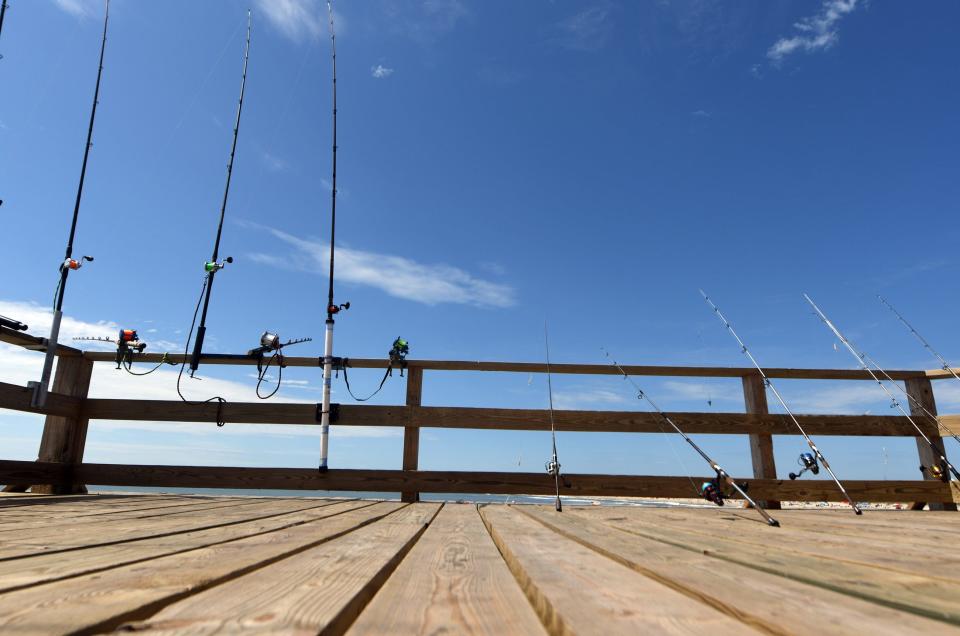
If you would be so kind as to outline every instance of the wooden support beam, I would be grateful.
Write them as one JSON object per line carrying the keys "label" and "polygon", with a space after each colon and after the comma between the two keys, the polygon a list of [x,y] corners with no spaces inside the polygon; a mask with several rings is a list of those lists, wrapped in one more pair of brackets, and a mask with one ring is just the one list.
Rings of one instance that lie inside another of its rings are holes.
{"label": "wooden support beam", "polygon": [[[0,342],[16,345],[27,349],[39,351],[46,351],[47,338],[40,337],[31,335],[23,332],[0,326]],[[82,350],[67,346],[58,343],[57,352],[57,356],[74,356],[78,357],[83,355]]]}
{"label": "wooden support beam", "polygon": [[[104,485],[160,487],[316,490],[374,492],[405,492],[528,494],[551,495],[554,491],[554,483],[547,473],[528,473],[440,471],[364,470],[333,469],[323,474],[308,468],[271,468],[80,464],[71,471],[63,463],[0,461],[0,482],[13,483],[44,480],[68,483],[73,480]],[[646,498],[667,498],[690,497],[694,494],[689,477],[673,476],[633,476],[590,474],[567,474],[560,493],[565,496],[620,496]],[[955,482],[948,484],[935,480],[902,481],[850,480],[844,483],[856,501],[889,502],[907,502],[917,500],[940,502],[960,501],[960,489]],[[839,501],[842,497],[832,480],[746,480],[749,484],[749,493],[759,499],[774,499],[782,501]],[[691,477],[696,482],[708,480],[713,476]]]}
{"label": "wooden support beam", "polygon": [[[58,361],[52,388],[53,393],[61,394],[80,399],[79,409],[73,415],[47,415],[44,426],[38,457],[38,461],[60,463],[72,467],[82,463],[88,424],[88,420],[83,411],[82,401],[87,395],[93,367],[93,363],[80,357],[60,357]],[[82,483],[70,483],[48,484],[33,484],[32,492],[47,494],[71,494],[88,492]]]}
{"label": "wooden support beam", "polygon": [[[408,369],[419,368],[426,370],[534,373],[546,373],[546,365],[542,362],[446,361],[439,360],[407,360]],[[753,367],[709,367],[625,365],[624,370],[632,376],[713,377],[739,378],[756,373]],[[764,371],[770,378],[836,380],[872,380],[866,371],[858,369],[813,369],[769,368]],[[551,363],[551,373],[586,375],[619,375],[621,371],[609,364],[589,364]],[[240,354],[211,354],[201,356],[201,363],[205,365],[256,365],[257,361],[255,357]],[[135,356],[135,362],[154,365],[162,360],[179,364],[185,359],[182,353],[146,353]],[[386,370],[390,362],[385,359],[349,358],[350,368]],[[288,367],[319,367],[320,357],[285,356],[284,365]],[[928,372],[923,370],[887,370],[888,374],[896,380],[927,377]],[[83,351],[83,357],[95,362],[115,362],[115,353],[94,351]]]}
{"label": "wooden support beam", "polygon": [[[420,425],[416,418],[415,411],[410,408],[408,421],[404,429],[404,437],[402,467],[403,471],[416,471],[418,467]],[[420,407],[422,398],[423,369],[415,367],[407,370],[406,403],[408,407]],[[403,491],[401,498],[403,502],[414,502],[419,501],[419,491]]]}
{"label": "wooden support beam", "polygon": [[[753,472],[754,479],[777,479],[772,435],[765,433],[754,433],[749,435]],[[755,374],[742,377],[746,413],[750,414],[767,415],[769,411],[766,394],[766,386],[761,376]],[[757,503],[765,508],[777,510],[781,508],[780,502],[776,500],[765,500]]]}
{"label": "wooden support beam", "polygon": [[[913,378],[905,381],[905,386],[908,396],[910,411],[918,425],[922,422],[932,422],[924,410],[936,416],[937,411],[931,382],[929,378]],[[920,465],[927,467],[940,464],[940,460],[925,441],[918,437],[916,440]],[[956,504],[952,502],[947,503],[927,501],[930,510],[957,510]],[[945,454],[944,444],[938,428],[937,433],[927,435],[940,454]],[[924,480],[940,481],[927,470],[922,471]],[[924,501],[919,500],[914,504],[913,509],[923,509]],[[945,471],[947,479],[951,479],[950,471]]]}

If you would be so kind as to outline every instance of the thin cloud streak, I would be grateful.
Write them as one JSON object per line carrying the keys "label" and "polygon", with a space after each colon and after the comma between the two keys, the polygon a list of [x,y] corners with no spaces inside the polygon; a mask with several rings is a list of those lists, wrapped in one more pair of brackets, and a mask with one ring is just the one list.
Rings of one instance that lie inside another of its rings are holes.
{"label": "thin cloud streak", "polygon": [[779,63],[787,56],[797,51],[814,52],[829,49],[838,41],[838,24],[841,19],[855,10],[858,0],[824,0],[820,13],[814,16],[804,18],[794,24],[795,29],[801,33],[790,37],[779,38],[767,51],[767,57],[775,63]]}
{"label": "thin cloud streak", "polygon": [[[502,308],[513,306],[516,302],[514,289],[509,286],[480,279],[459,268],[444,264],[421,264],[409,258],[337,246],[337,278],[344,282],[377,288],[392,296],[431,305],[446,303]],[[263,253],[248,254],[248,258],[262,264],[314,273],[325,272],[329,262],[329,246],[318,241],[299,238],[277,229],[245,222],[243,225],[269,231],[274,237],[295,248],[292,253],[279,256]]]}
{"label": "thin cloud streak", "polygon": [[[328,18],[326,9],[320,0],[258,0],[257,5],[259,9],[265,16],[270,24],[286,37],[291,40],[298,43],[308,39],[316,39],[328,33]],[[346,30],[346,23],[342,16],[334,9],[334,23],[337,35],[341,37]]]}

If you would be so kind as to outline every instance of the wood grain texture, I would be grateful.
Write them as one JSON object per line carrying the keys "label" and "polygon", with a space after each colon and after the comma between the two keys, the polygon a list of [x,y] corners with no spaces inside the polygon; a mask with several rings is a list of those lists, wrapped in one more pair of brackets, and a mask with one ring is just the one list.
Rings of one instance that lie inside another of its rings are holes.
{"label": "wood grain texture", "polygon": [[[823,634],[901,634],[960,633],[960,629],[900,611],[732,563],[720,562],[709,556],[615,530],[596,519],[596,510],[577,510],[577,514],[558,515],[542,506],[517,506],[518,510],[534,518],[556,532],[581,544],[685,595],[705,603],[734,618],[769,634],[796,634],[799,626],[808,624],[815,616],[816,632]],[[772,532],[779,538],[781,529],[759,528],[770,542]],[[672,523],[673,516],[662,518],[664,523]],[[701,514],[701,518],[709,518],[717,515]]]}
{"label": "wood grain texture", "polygon": [[[333,469],[321,475],[316,469],[278,468],[158,466],[110,464],[82,464],[75,469],[76,478],[85,483],[122,486],[264,489],[330,491],[397,492],[531,494],[551,495],[556,491],[549,475],[534,473],[374,470]],[[694,495],[690,480],[705,481],[712,477],[627,476],[588,474],[567,474],[560,488],[563,496],[687,497]],[[956,482],[868,480],[847,480],[844,485],[856,501],[894,502],[915,501],[958,501],[960,493]],[[761,499],[777,499],[783,501],[840,501],[841,495],[832,480],[748,480],[751,495]],[[0,460],[0,482],[7,480],[7,475],[18,475],[26,467],[31,471],[57,471],[59,465]]]}
{"label": "wood grain texture", "polygon": [[[402,466],[403,471],[413,471],[418,470],[420,422],[416,420],[413,412],[409,412],[411,418],[406,424],[404,431]],[[422,398],[423,368],[414,368],[407,371],[406,397],[406,407],[421,407]],[[413,502],[419,500],[419,493],[414,491],[406,491],[401,494],[402,501]]]}
{"label": "wood grain texture", "polygon": [[151,618],[149,622],[134,626],[139,631],[173,633],[208,634],[239,631],[266,633],[342,633],[351,624],[421,535],[439,509],[439,504],[415,503],[387,518],[318,547],[301,553],[294,559],[286,559],[169,606]]}
{"label": "wood grain texture", "polygon": [[482,506],[481,514],[493,539],[518,582],[551,634],[736,634],[758,633],[756,629],[713,608],[665,586],[550,530],[508,506]]}
{"label": "wood grain texture", "polygon": [[500,636],[504,634],[546,634],[545,630],[506,565],[486,530],[475,506],[466,504],[446,504],[418,542],[348,631],[350,635],[407,634],[435,634],[446,633]]}
{"label": "wood grain texture", "polygon": [[96,633],[113,630],[124,622],[148,618],[164,607],[188,596],[239,577],[283,559],[292,557],[332,539],[379,520],[401,508],[405,504],[386,502],[277,531],[121,567],[0,595],[0,633]]}
{"label": "wood grain texture", "polygon": [[50,529],[46,531],[31,530],[23,533],[4,533],[0,551],[0,561],[27,558],[40,554],[64,553],[82,549],[122,544],[147,538],[170,537],[198,530],[223,527],[287,512],[304,506],[295,502],[282,502],[260,504],[256,507],[240,506],[193,512],[168,518],[133,519],[82,525],[73,527],[68,523],[50,524]]}
{"label": "wood grain texture", "polygon": [[608,519],[606,523],[628,533],[712,557],[725,562],[738,564],[758,571],[785,577],[803,583],[842,593],[899,610],[954,624],[960,626],[960,583],[927,575],[920,575],[833,557],[828,558],[790,549],[789,542],[770,542],[765,546],[745,545],[727,536],[714,533],[708,536],[658,524],[639,524],[638,518],[618,520]]}
{"label": "wood grain texture", "polygon": [[[764,433],[754,433],[749,435],[753,473],[754,478],[761,479],[777,479],[772,435]],[[761,376],[754,375],[742,378],[745,407],[746,413],[758,415],[765,415],[769,414],[766,392],[766,386]],[[757,503],[764,508],[776,510],[781,508],[779,500],[762,500]]]}
{"label": "wood grain texture", "polygon": [[28,587],[113,569],[121,566],[144,562],[148,563],[153,559],[276,531],[373,505],[377,502],[356,500],[303,506],[269,515],[254,515],[240,523],[220,526],[173,535],[144,538],[120,544],[93,546],[67,554],[59,553],[44,553],[33,555],[27,559],[0,561],[0,594]]}
{"label": "wood grain texture", "polygon": [[[935,577],[960,584],[960,557],[947,554],[940,558],[936,556],[943,544],[942,533],[939,546],[934,542],[924,542],[924,534],[902,526],[893,531],[887,529],[877,532],[865,525],[852,535],[837,533],[834,526],[804,523],[789,511],[777,515],[783,529],[771,538],[768,528],[756,523],[745,514],[709,514],[715,511],[651,511],[656,514],[636,514],[632,511],[613,513],[602,511],[584,514],[577,510],[575,516],[585,516],[591,519],[627,519],[633,528],[669,527],[699,535],[704,540],[719,536],[731,541],[759,548],[769,547],[774,538],[779,549],[789,553],[796,553],[858,564],[870,567],[880,567],[913,575]],[[936,532],[940,524],[928,527],[927,532]]]}
{"label": "wood grain texture", "polygon": [[[419,368],[425,370],[536,373],[546,373],[545,362],[449,361],[408,359],[408,368]],[[757,374],[754,367],[743,367],[622,365],[627,374],[636,376],[717,377],[743,377]],[[764,370],[769,377],[776,378],[842,380],[871,380],[870,375],[864,370],[770,368]],[[551,363],[551,373],[590,375],[621,375],[616,368],[608,364],[585,364]],[[244,355],[206,353],[201,356],[201,364],[245,365],[250,366],[256,365],[256,358]],[[349,358],[350,368],[378,369],[385,370],[390,362],[386,359]],[[319,367],[320,357],[285,356],[285,367]],[[915,377],[927,377],[928,371],[920,370],[887,370],[891,377],[898,380]],[[100,362],[113,362],[116,354],[108,352],[84,351],[83,356],[88,360]],[[135,359],[144,363],[159,363],[165,354],[147,353]],[[180,364],[184,359],[183,353],[168,353],[165,360]]]}
{"label": "wood grain texture", "polygon": [[[905,385],[911,414],[918,425],[922,423],[933,423],[926,413],[937,414],[937,410],[931,381],[927,378],[913,378],[906,380]],[[916,442],[921,466],[940,465],[940,460],[923,438],[917,438]],[[944,441],[937,431],[928,436],[933,445],[937,449],[937,453],[945,456]],[[944,510],[957,511],[956,503],[929,502],[930,510]],[[929,480],[938,479],[926,471],[922,471],[923,478]],[[947,469],[946,474],[948,479],[953,479]]]}

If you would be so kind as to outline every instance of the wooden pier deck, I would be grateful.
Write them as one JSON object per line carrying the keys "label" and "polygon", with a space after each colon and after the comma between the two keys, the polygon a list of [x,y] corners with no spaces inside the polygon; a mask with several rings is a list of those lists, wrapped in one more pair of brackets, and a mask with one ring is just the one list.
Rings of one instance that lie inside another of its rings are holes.
{"label": "wooden pier deck", "polygon": [[0,634],[104,633],[116,630],[199,634],[231,632],[389,634],[753,634],[960,634],[960,518],[949,512],[868,511],[860,519],[843,510],[777,510],[782,528],[768,528],[752,511],[735,508],[679,509],[568,506],[559,515],[550,506],[449,504],[281,497],[218,497],[148,494],[55,496],[7,495],[0,498]]}

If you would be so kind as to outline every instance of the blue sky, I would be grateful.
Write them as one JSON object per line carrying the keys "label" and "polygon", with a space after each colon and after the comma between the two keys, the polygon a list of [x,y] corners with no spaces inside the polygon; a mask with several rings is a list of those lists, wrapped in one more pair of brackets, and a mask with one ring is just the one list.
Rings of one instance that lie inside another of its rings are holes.
{"label": "blue sky", "polygon": [[[958,61],[956,3],[778,2],[428,2],[337,2],[340,127],[337,297],[354,305],[337,322],[336,353],[352,357],[380,357],[403,334],[417,358],[539,361],[543,358],[543,321],[548,320],[556,362],[602,362],[602,345],[630,364],[744,365],[748,363],[699,297],[699,286],[710,292],[764,365],[850,368],[854,362],[807,309],[800,293],[809,292],[856,343],[889,368],[932,368],[936,365],[873,296],[885,294],[949,360],[960,360],[954,321],[957,287],[950,260],[957,238]],[[65,305],[70,335],[111,335],[116,326],[138,328],[153,352],[181,349],[216,227],[242,64],[245,3],[113,1],[101,98],[76,245],[97,260],[70,278]],[[245,352],[265,329],[314,338],[299,354],[321,354],[330,186],[330,65],[325,6],[310,0],[252,1],[254,26],[247,93],[221,253],[237,261],[217,278],[208,325],[207,350]],[[8,10],[0,43],[0,211],[6,223],[0,313],[20,317],[42,334],[72,208],[96,69],[102,13],[99,0],[35,0]],[[318,443],[315,433],[293,428],[93,422],[86,460],[247,465],[315,466]],[[698,457],[664,435],[561,435],[558,443],[564,470],[648,474],[705,473]],[[546,434],[426,430],[421,467],[539,471],[550,450]],[[424,404],[544,408],[548,399],[543,376],[427,373]],[[840,477],[918,477],[913,439],[818,440]],[[885,395],[865,383],[796,382],[781,387],[797,412],[888,413]],[[667,410],[743,410],[738,381],[638,379]],[[399,468],[402,437],[392,430],[334,431],[331,466]],[[568,376],[554,379],[560,408],[642,409],[622,380]],[[169,372],[137,380],[103,366],[94,378],[93,395],[177,399]],[[191,396],[254,400],[249,369],[204,368]],[[4,458],[33,459],[41,431],[37,418],[5,412],[0,422]],[[746,438],[699,436],[700,443],[732,472],[750,472]],[[5,349],[0,379],[22,383],[38,374],[39,356]],[[319,370],[294,369],[280,397],[317,402]],[[785,476],[804,445],[796,438],[777,438],[778,469]],[[960,382],[936,384],[941,412],[960,409]],[[394,380],[374,403],[401,403],[404,384]],[[358,393],[376,385],[375,374],[350,375]],[[334,399],[350,401],[339,382]]]}

